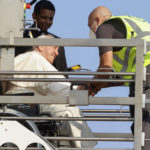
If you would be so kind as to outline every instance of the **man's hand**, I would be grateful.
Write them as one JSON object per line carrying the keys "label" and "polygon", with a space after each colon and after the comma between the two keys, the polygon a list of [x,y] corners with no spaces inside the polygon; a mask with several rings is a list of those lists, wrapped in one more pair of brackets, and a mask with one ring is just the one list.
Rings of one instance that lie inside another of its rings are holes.
{"label": "man's hand", "polygon": [[90,95],[93,96],[98,93],[101,89],[101,88],[100,84],[98,84],[94,85],[90,84],[89,89],[89,97]]}
{"label": "man's hand", "polygon": [[95,96],[93,95],[97,94],[98,90],[99,92],[101,88],[99,83],[98,85],[97,83],[95,84],[96,83],[92,84],[86,83],[88,84],[78,86],[77,89],[78,90],[88,90],[89,96],[92,95],[90,96]]}

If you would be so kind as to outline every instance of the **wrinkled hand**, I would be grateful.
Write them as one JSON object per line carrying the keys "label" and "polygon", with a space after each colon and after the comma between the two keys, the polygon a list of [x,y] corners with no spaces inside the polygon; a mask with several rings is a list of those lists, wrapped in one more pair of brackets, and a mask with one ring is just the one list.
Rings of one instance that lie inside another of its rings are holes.
{"label": "wrinkled hand", "polygon": [[[77,88],[78,90],[87,90],[88,87],[88,94],[89,96],[93,96],[96,94],[101,90],[101,87],[100,84],[92,84],[92,87],[91,84],[87,84],[87,85],[85,84],[84,86],[81,85],[81,86],[78,86],[78,88]],[[95,87],[93,88],[93,87]],[[86,85],[86,86],[85,85]]]}
{"label": "wrinkled hand", "polygon": [[92,89],[89,85],[89,96],[93,96],[98,93],[101,89],[101,86],[99,84],[97,85],[93,88],[92,86]]}
{"label": "wrinkled hand", "polygon": [[89,83],[85,83],[82,85],[78,86],[78,88],[76,89],[81,90],[88,90],[89,88]]}

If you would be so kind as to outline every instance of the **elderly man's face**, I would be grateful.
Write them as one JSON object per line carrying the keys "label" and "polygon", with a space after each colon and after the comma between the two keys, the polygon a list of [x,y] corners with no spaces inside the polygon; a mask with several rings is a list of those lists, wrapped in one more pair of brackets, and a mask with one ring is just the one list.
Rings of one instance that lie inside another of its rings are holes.
{"label": "elderly man's face", "polygon": [[45,58],[45,60],[46,58],[48,62],[49,61],[52,65],[54,61],[54,60],[56,57],[57,55],[58,57],[58,48],[60,47],[56,46],[43,46],[41,47],[42,49],[41,53]]}

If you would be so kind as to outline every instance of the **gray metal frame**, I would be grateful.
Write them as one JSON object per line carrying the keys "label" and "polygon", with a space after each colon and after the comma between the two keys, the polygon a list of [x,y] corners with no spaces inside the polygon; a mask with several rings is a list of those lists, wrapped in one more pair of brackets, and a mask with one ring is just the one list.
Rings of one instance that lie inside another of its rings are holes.
{"label": "gray metal frame", "polygon": [[[66,137],[45,137],[46,139],[57,140],[85,140],[108,141],[134,141],[134,150],[141,150],[142,142],[142,108],[145,104],[143,93],[142,94],[143,81],[145,78],[143,63],[145,53],[150,44],[146,45],[146,41],[142,40],[134,39],[127,40],[119,39],[98,39],[94,40],[90,39],[26,39],[22,38],[24,14],[23,8],[24,4],[24,0],[0,0],[0,14],[4,14],[0,16],[1,23],[0,30],[0,81],[4,82],[3,87],[5,91],[5,82],[10,81],[22,81],[27,82],[31,81],[54,82],[81,82],[135,82],[135,97],[98,97],[87,97],[87,91],[71,91],[69,96],[64,97],[54,96],[49,96],[45,97],[39,96],[0,96],[0,104],[18,104],[22,103],[27,104],[35,104],[33,103],[42,104],[40,103],[49,104],[59,104],[82,105],[135,105],[135,118],[131,118],[127,110],[128,116],[125,111],[117,110],[105,110],[106,115],[93,115],[87,114],[83,117],[79,118],[45,117],[6,117],[0,117],[0,119],[16,119],[39,120],[76,120],[99,121],[135,121],[135,133],[134,137],[130,134],[126,134],[108,133],[110,134],[102,133],[94,133],[96,138],[92,138]],[[130,46],[128,47],[136,46],[137,50],[136,60],[138,60],[136,63],[136,73],[114,73],[110,72],[105,73],[87,72],[26,72],[14,72],[14,52],[15,46],[32,46],[43,45],[53,45],[75,47],[87,47],[110,46],[120,47],[125,46]],[[13,77],[14,74],[64,74],[73,75],[77,76],[72,78],[66,79],[18,79]],[[135,79],[128,80],[106,79],[93,79],[90,77],[96,74],[125,75],[130,75],[135,76]],[[82,150],[79,148],[68,148],[68,150]],[[87,77],[82,78],[76,75],[86,75]],[[116,150],[132,150],[130,149],[115,149]],[[82,97],[82,104],[78,99]],[[59,150],[66,150],[66,148],[59,148]],[[97,148],[97,150],[104,150],[103,148]],[[115,111],[117,114],[109,114],[111,113]],[[146,100],[147,103],[150,103],[150,100]],[[92,110],[92,112],[96,112],[98,110]],[[105,150],[115,150],[110,148]],[[86,148],[84,150],[92,150],[87,148]],[[13,148],[7,148],[10,149],[15,149]]]}
{"label": "gray metal frame", "polygon": [[[48,45],[71,46],[93,46],[91,47],[100,46],[137,46],[137,53],[136,58],[137,62],[136,73],[99,73],[86,71],[84,72],[44,72],[13,72],[13,68],[8,71],[1,69],[0,76],[0,81],[22,81],[26,82],[33,81],[38,81],[47,82],[45,81],[54,82],[60,82],[58,81],[65,82],[69,81],[72,82],[128,82],[135,82],[135,97],[113,97],[115,98],[107,97],[88,97],[86,96],[85,100],[82,104],[83,105],[135,105],[135,117],[134,119],[127,116],[119,116],[109,115],[101,116],[103,115],[95,116],[91,115],[80,118],[67,118],[55,117],[51,118],[47,117],[39,118],[41,117],[22,117],[18,119],[36,120],[75,120],[98,121],[135,121],[135,134],[134,138],[132,137],[123,138],[118,136],[120,138],[115,138],[107,136],[106,138],[98,137],[92,138],[94,139],[88,138],[84,138],[72,137],[68,138],[58,137],[46,137],[46,139],[61,140],[59,139],[66,140],[86,140],[109,141],[134,141],[134,150],[140,150],[142,143],[142,119],[143,95],[142,91],[144,76],[144,69],[143,65],[144,53],[146,46],[146,42],[143,40],[132,40],[134,39],[128,40],[107,40],[101,39],[96,40],[84,39],[46,39],[40,40],[36,39],[32,39],[14,38],[14,43],[13,45],[5,41],[11,41],[8,39],[1,38],[0,43],[3,46],[11,46],[20,45],[24,46],[31,45]],[[47,97],[37,96],[32,97],[32,96],[27,97],[19,96],[0,96],[0,103],[7,104],[7,103],[12,104],[17,104],[22,103],[27,104],[31,104],[35,103],[40,104],[40,103],[51,104],[57,103],[58,104],[69,104],[71,99],[68,95],[67,97],[51,96]],[[63,74],[76,75],[77,77],[66,79],[19,79],[11,77],[15,74]],[[100,74],[123,75],[130,75],[135,76],[135,80],[133,79],[129,80],[105,79],[99,79],[95,80],[88,76],[94,75],[95,74]],[[17,119],[16,117],[1,117],[1,119]],[[78,96],[78,91],[73,91],[73,96],[75,99],[77,94]],[[87,77],[82,78],[78,78],[78,75],[87,75]],[[81,105],[81,104],[74,101],[72,105]],[[10,52],[13,49],[9,49]],[[82,91],[80,91],[80,92],[82,96]],[[1,58],[1,63],[3,60]],[[96,134],[97,136],[100,134]]]}

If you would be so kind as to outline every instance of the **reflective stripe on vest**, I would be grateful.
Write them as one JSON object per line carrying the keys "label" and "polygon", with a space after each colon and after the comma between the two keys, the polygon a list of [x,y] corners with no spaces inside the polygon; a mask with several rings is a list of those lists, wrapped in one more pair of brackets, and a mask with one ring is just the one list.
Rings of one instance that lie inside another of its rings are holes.
{"label": "reflective stripe on vest", "polygon": [[[113,67],[116,71],[117,72],[135,72],[136,56],[136,47],[123,47],[120,51],[114,52],[113,53]],[[130,32],[133,30],[136,35],[134,35],[134,39],[146,39],[147,41],[150,40],[150,26],[148,23],[149,31],[142,31],[140,27],[136,24],[132,18],[130,19],[127,17],[118,17],[119,20],[120,18],[125,25],[126,26],[126,30],[131,30],[131,31],[127,31],[127,39],[131,39],[133,37],[131,37],[132,35],[128,33]],[[144,59],[144,66],[146,66],[150,64],[150,50],[148,50],[146,55]],[[126,76],[122,77],[125,79],[131,79],[131,76]],[[116,18],[117,20],[117,17]],[[125,23],[126,22],[128,23]],[[129,26],[129,29],[128,28]]]}

